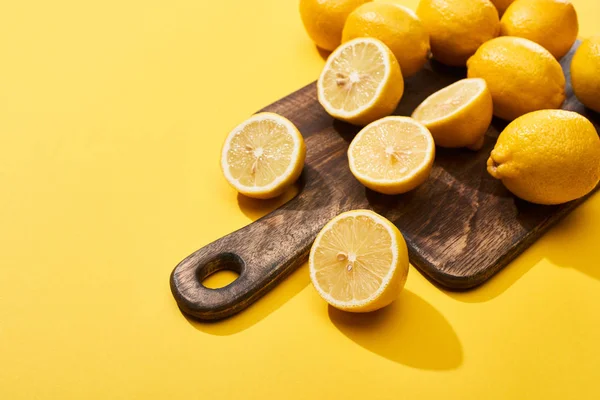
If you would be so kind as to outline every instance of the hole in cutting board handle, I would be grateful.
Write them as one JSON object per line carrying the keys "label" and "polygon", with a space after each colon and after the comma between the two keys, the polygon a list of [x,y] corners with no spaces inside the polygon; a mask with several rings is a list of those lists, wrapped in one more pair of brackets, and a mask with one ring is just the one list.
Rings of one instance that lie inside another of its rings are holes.
{"label": "hole in cutting board handle", "polygon": [[207,289],[219,289],[227,286],[236,281],[242,273],[245,265],[241,257],[233,253],[223,253],[218,255],[204,264],[198,267],[196,272],[198,281]]}
{"label": "hole in cutting board handle", "polygon": [[239,276],[238,272],[228,269],[224,269],[215,272],[210,275],[204,279],[201,283],[205,288],[210,289],[219,289],[227,286],[234,282]]}

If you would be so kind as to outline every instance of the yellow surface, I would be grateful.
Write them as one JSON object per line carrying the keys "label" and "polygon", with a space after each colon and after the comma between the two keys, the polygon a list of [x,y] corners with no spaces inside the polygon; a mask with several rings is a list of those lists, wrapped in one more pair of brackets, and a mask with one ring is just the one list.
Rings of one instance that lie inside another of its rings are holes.
{"label": "yellow surface", "polygon": [[[0,18],[0,271],[0,399],[217,399],[222,398],[345,399],[598,399],[600,305],[600,194],[592,197],[490,282],[477,290],[460,294],[440,291],[411,267],[405,293],[387,311],[371,316],[348,316],[329,309],[310,285],[306,265],[249,310],[226,322],[208,325],[189,322],[178,310],[169,290],[168,277],[175,264],[190,252],[246,224],[277,205],[240,199],[219,172],[219,150],[228,131],[258,109],[316,79],[324,62],[303,31],[295,1],[270,0],[78,1],[4,1]],[[600,7],[596,0],[575,0],[584,38],[594,33]],[[417,0],[403,1],[414,10]]]}

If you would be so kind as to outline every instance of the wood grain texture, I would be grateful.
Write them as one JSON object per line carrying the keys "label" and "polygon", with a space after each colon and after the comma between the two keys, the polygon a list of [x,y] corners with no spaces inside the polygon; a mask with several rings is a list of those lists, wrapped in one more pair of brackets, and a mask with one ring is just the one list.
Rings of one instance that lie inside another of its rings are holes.
{"label": "wood grain texture", "polygon": [[[411,263],[437,284],[456,290],[470,289],[484,282],[506,265],[538,238],[554,223],[582,202],[585,198],[557,206],[535,205],[516,198],[486,172],[486,162],[499,134],[507,123],[495,118],[486,134],[484,147],[478,152],[462,149],[437,149],[435,164],[427,182],[410,193],[394,196],[381,195],[365,188],[350,174],[346,153],[349,143],[360,128],[332,119],[317,102],[315,82],[262,110],[278,113],[290,119],[303,134],[307,147],[306,165],[301,180],[302,188],[297,196],[280,208],[253,223],[202,248],[185,259],[176,267],[171,276],[171,289],[183,312],[201,319],[219,319],[237,313],[256,300],[306,260],[313,240],[324,224],[340,212],[361,208],[372,209],[394,222],[402,232],[408,244]],[[404,96],[395,115],[410,115],[419,103],[434,92],[465,76],[465,69],[451,68],[432,62],[416,75],[406,80]],[[225,288],[207,289],[201,283],[209,274],[221,269],[232,269],[240,274],[239,278]],[[577,101],[569,84],[563,108],[579,112],[589,118],[598,130],[600,118]],[[569,66],[577,44],[560,62],[570,83]]]}

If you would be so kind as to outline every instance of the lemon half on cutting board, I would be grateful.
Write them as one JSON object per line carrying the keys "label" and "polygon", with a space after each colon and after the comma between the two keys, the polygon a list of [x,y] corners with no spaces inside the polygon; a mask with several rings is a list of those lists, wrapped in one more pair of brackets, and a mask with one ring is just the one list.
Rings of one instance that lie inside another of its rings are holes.
{"label": "lemon half on cutting board", "polygon": [[391,114],[396,108],[403,94],[404,84],[400,67],[395,57],[387,46],[380,41],[372,38],[358,38],[345,43],[336,49],[329,57],[317,83],[318,99],[328,114],[338,119],[357,125],[364,125]]}
{"label": "lemon half on cutting board", "polygon": [[435,146],[433,137],[426,127],[414,119],[407,117],[392,116],[381,119],[363,128],[355,137],[349,147],[348,152],[349,166],[352,173],[363,185],[375,191],[386,194],[400,194],[413,189],[424,182],[428,177],[434,161],[435,153]]}
{"label": "lemon half on cutting board", "polygon": [[434,93],[427,98],[414,110],[412,117],[424,124],[430,131],[436,144],[443,147],[467,147],[473,150],[479,150],[484,142],[484,136],[491,122],[493,114],[492,96],[484,79],[478,78],[460,80]]}
{"label": "lemon half on cutting board", "polygon": [[340,214],[327,223],[317,236],[311,249],[309,260],[310,278],[319,295],[335,308],[353,312],[367,312],[379,309],[389,304],[396,299],[404,286],[407,277],[409,264],[407,247],[404,239],[397,227],[388,220],[369,210],[355,210]]}
{"label": "lemon half on cutting board", "polygon": [[221,167],[224,175],[228,182],[239,192],[249,197],[264,199],[276,197],[281,194],[299,178],[303,168],[306,153],[306,149],[303,137],[291,121],[277,114],[265,112],[254,115],[233,129],[227,137],[222,150]]}

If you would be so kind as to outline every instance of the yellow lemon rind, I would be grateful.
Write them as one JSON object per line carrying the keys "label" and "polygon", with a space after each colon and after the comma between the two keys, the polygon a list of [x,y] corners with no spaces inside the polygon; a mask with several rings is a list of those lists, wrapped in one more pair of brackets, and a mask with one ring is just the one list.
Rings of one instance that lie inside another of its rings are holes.
{"label": "yellow lemon rind", "polygon": [[600,36],[596,36],[584,40],[576,51],[572,58],[570,67],[572,88],[574,93],[578,100],[588,108],[600,114]]}

